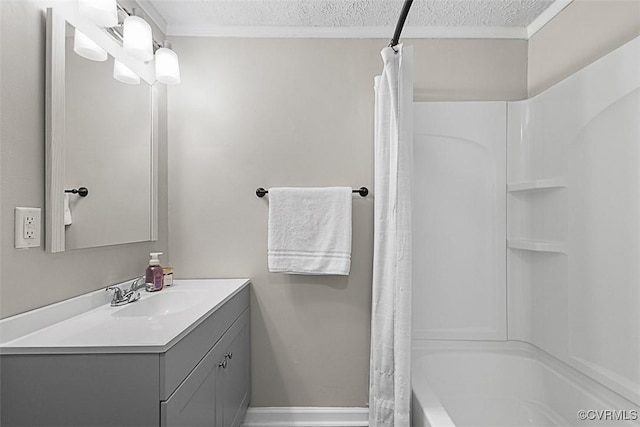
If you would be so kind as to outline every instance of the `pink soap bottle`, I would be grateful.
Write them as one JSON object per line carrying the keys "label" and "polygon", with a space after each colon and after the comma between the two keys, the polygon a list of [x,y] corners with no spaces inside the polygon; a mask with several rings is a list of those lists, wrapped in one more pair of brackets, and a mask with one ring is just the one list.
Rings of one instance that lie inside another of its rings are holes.
{"label": "pink soap bottle", "polygon": [[163,269],[160,265],[158,257],[162,255],[162,251],[157,253],[150,253],[151,258],[145,272],[145,283],[152,284],[152,291],[160,291],[163,287]]}

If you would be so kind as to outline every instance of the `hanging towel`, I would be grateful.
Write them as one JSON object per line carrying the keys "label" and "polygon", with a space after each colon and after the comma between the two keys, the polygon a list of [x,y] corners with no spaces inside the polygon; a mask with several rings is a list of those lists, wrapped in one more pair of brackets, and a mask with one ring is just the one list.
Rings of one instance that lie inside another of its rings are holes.
{"label": "hanging towel", "polygon": [[65,194],[64,197],[63,205],[64,213],[64,225],[67,226],[72,224],[72,217],[70,207],[70,201],[69,194]]}
{"label": "hanging towel", "polygon": [[348,275],[350,270],[352,229],[352,189],[347,187],[311,188],[282,188],[269,188],[269,218],[268,255],[269,271],[294,274]]}

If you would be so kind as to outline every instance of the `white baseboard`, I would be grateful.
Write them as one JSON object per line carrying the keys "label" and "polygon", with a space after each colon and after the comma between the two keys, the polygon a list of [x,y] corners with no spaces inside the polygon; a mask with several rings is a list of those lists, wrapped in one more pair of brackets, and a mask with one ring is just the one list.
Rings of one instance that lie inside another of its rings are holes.
{"label": "white baseboard", "polygon": [[350,408],[336,407],[249,407],[242,427],[364,427],[368,426],[368,419],[369,413],[368,408],[348,407]]}

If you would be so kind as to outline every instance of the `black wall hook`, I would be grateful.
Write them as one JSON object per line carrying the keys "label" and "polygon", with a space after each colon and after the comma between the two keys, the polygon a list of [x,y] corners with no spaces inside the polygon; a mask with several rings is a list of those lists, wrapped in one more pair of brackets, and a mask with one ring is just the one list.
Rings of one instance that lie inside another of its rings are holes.
{"label": "black wall hook", "polygon": [[80,187],[77,189],[64,190],[65,194],[66,193],[78,194],[81,197],[85,197],[89,194],[89,190],[85,187]]}

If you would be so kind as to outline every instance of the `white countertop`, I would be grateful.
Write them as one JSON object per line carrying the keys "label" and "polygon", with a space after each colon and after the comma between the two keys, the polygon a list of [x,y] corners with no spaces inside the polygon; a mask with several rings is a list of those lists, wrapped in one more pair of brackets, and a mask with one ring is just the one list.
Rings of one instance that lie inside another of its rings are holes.
{"label": "white countertop", "polygon": [[[175,280],[173,285],[158,292],[148,293],[142,290],[140,300],[120,307],[111,307],[109,303],[111,292],[107,293],[103,289],[65,301],[1,320],[0,325],[0,354],[67,354],[90,353],[163,353],[249,284],[249,279],[196,279],[192,280]],[[187,298],[189,302],[176,307],[176,312],[145,316],[125,315],[148,305],[146,299],[159,297],[171,304],[171,298]]]}

